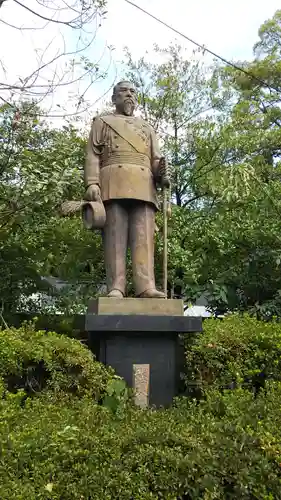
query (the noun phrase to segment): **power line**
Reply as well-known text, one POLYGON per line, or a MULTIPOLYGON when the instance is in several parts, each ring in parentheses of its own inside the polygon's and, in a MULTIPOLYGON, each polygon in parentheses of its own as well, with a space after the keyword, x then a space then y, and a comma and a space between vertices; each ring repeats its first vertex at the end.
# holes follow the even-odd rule
POLYGON ((180 36, 184 38, 201 49, 207 52, 224 63, 243 73, 251 78, 256 81, 263 86, 264 86, 279 93, 280 90, 270 85, 263 80, 257 77, 253 74, 243 68, 236 65, 227 60, 223 57, 217 54, 206 47, 198 43, 183 33, 173 27, 159 18, 155 16, 141 7, 129 0, 125 0, 125 2, 136 8, 153 19, 167 28, 171 30, 180 36))

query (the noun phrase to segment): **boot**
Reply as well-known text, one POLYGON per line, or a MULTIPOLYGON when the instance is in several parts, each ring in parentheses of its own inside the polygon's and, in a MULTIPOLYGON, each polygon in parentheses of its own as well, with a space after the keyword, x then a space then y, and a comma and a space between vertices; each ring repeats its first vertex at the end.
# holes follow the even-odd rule
POLYGON ((159 291, 156 289, 148 289, 139 295, 139 298, 149 298, 147 299, 156 298, 165 298, 165 294, 163 292, 159 291))
POLYGON ((114 289, 112 290, 108 293, 107 297, 114 298, 120 298, 120 299, 124 297, 123 293, 119 290, 118 289, 114 289))

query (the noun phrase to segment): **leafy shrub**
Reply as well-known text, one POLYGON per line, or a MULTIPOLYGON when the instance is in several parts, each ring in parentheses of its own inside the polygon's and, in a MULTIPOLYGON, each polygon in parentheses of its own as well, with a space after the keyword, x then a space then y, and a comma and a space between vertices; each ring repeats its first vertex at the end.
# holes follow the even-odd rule
POLYGON ((188 345, 186 351, 186 372, 185 379, 188 392, 192 394, 202 395, 209 387, 221 389, 226 388, 247 387, 251 390, 257 391, 264 386, 266 380, 281 380, 281 324, 274 322, 266 323, 247 316, 232 315, 221 320, 209 319, 204 322, 203 334, 196 337, 194 344, 188 345))
POLYGON ((128 391, 123 381, 94 361, 91 353, 77 341, 53 333, 35 332, 28 325, 18 330, 12 329, 0 332, 0 498, 4 500, 154 500, 158 499, 177 500, 235 500, 278 500, 281 495, 281 385, 277 360, 279 325, 260 324, 248 318, 233 317, 222 322, 212 321, 205 323, 205 332, 192 348, 190 356, 195 380, 204 361, 208 359, 212 377, 201 378, 205 398, 200 401, 181 398, 176 401, 174 407, 166 410, 140 410, 129 404, 128 391), (264 387, 253 393, 258 366, 262 369, 266 379, 276 379, 264 382, 264 387), (233 391, 220 389, 233 381, 240 386, 248 384, 250 390, 241 387, 233 391), (216 344, 225 357, 215 353, 216 344), (30 397, 35 391, 40 391, 40 397, 30 397), (213 358, 205 355, 209 348, 213 358), (46 378, 38 376, 42 371, 46 378))
POLYGON ((255 398, 250 392, 242 389, 222 395, 218 393, 209 394, 206 400, 200 402, 179 400, 174 408, 160 411, 129 409, 122 419, 116 419, 113 413, 86 396, 79 398, 72 397, 57 404, 50 398, 28 398, 23 409, 20 402, 22 394, 7 394, 0 402, 0 435, 1 449, 0 472, 0 498, 12 500, 70 500, 81 499, 102 500, 117 499, 132 500, 165 499, 169 500, 210 499, 272 500, 280 498, 281 484, 281 414, 280 409, 281 385, 274 384, 255 398))
POLYGON ((7 389, 11 392, 22 388, 29 395, 48 389, 59 393, 64 392, 79 396, 87 394, 99 400, 104 392, 108 383, 112 377, 113 371, 106 369, 102 364, 95 361, 91 352, 78 341, 56 333, 41 331, 34 331, 32 324, 25 324, 20 329, 11 328, 0 332, 0 378, 2 378, 7 389))

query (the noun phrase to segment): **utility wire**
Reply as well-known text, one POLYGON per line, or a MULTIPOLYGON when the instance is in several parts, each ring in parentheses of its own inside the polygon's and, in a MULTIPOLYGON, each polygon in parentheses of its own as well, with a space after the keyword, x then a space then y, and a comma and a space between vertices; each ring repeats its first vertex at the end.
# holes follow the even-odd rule
POLYGON ((156 21, 174 32, 180 36, 184 38, 204 51, 205 51, 226 64, 243 73, 259 83, 259 84, 277 92, 280 93, 280 90, 270 85, 263 80, 257 77, 253 74, 243 68, 238 66, 212 51, 206 47, 198 43, 183 33, 173 27, 159 18, 155 16, 130 0, 125 0, 125 2, 136 8, 156 21))

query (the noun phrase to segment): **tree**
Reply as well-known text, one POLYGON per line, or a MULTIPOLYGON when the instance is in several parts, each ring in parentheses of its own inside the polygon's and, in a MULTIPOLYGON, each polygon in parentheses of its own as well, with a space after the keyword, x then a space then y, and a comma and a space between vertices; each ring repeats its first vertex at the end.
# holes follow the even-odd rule
MULTIPOLYGON (((1 146, 0 153, 0 262, 1 275, 0 297, 4 310, 16 310, 23 297, 29 297, 33 292, 43 291, 50 288, 41 277, 52 275, 67 281, 69 285, 63 298, 64 305, 81 304, 80 298, 89 292, 93 295, 102 282, 104 272, 101 256, 101 246, 100 235, 85 231, 79 218, 62 220, 59 211, 62 201, 66 199, 81 199, 83 191, 81 169, 83 165, 85 140, 73 126, 66 126, 61 130, 52 129, 45 123, 39 120, 36 114, 38 108, 34 108, 31 116, 29 103, 24 103, 20 111, 21 119, 15 123, 10 107, 6 105, 1 108, 0 123, 1 146), (74 285, 76 297, 71 296, 74 285)), ((52 294, 52 290, 47 291, 52 294)))
MULTIPOLYGON (((169 280, 188 301, 204 293, 213 307, 224 311, 228 309, 252 309, 259 313, 280 313, 280 242, 278 218, 281 212, 280 199, 280 38, 281 13, 277 12, 273 19, 265 23, 259 31, 260 41, 255 47, 255 59, 250 63, 236 63, 243 71, 226 66, 214 66, 211 75, 204 67, 197 71, 182 57, 179 65, 178 50, 170 52, 166 61, 157 65, 148 65, 143 58, 136 64, 129 58, 130 72, 140 90, 140 103, 142 111, 158 128, 159 135, 165 140, 164 149, 172 165, 174 174, 174 193, 178 208, 174 206, 169 239, 169 280), (183 123, 179 137, 176 133, 179 124, 183 123), (173 117, 182 117, 176 123, 173 117), (187 79, 189 70, 192 76, 187 79)), ((159 251, 162 241, 159 237, 159 251)))
MULTIPOLYGON (((144 58, 135 63, 128 53, 128 76, 138 86, 140 111, 157 129, 163 144, 163 149, 173 168, 172 218, 169 225, 169 288, 188 302, 204 293, 215 310, 225 311, 229 309, 250 310, 262 315, 281 314, 281 291, 280 272, 281 254, 279 216, 281 212, 280 171, 280 94, 279 90, 280 68, 280 12, 273 19, 264 24, 260 31, 260 41, 255 47, 255 59, 250 63, 239 63, 243 71, 228 67, 205 68, 197 59, 186 62, 184 53, 172 46, 165 50, 156 48, 157 54, 163 58, 158 65, 149 64, 144 58)), ((78 214, 72 218, 60 219, 57 210, 63 200, 80 200, 83 192, 79 168, 84 162, 84 137, 79 134, 73 125, 67 125, 63 131, 51 129, 38 118, 40 111, 30 114, 29 103, 23 104, 17 120, 7 105, 2 108, 0 165, 1 169, 0 185, 1 221, 0 228, 2 265, 1 296, 9 309, 17 304, 23 292, 27 295, 42 287, 41 276, 52 274, 63 279, 67 278, 71 285, 62 299, 69 305, 76 303, 85 304, 88 296, 95 294, 104 277, 104 272, 100 234, 83 231, 78 214)), ((156 277, 158 283, 162 281, 162 213, 156 217, 159 228, 156 239, 156 277)))
POLYGON ((280 314, 280 292, 281 286, 279 265, 281 253, 279 223, 281 208, 280 174, 281 114, 280 107, 281 13, 279 10, 272 20, 266 22, 259 30, 260 41, 255 45, 255 59, 250 63, 237 63, 244 71, 239 71, 231 67, 224 67, 216 70, 213 77, 216 81, 218 95, 222 92, 229 96, 221 116, 203 121, 197 125, 193 190, 198 193, 206 193, 216 199, 216 206, 207 228, 208 240, 204 244, 204 253, 207 258, 211 257, 212 269, 204 260, 200 280, 205 289, 216 291, 220 303, 224 302, 224 307, 247 309, 252 308, 259 314, 280 314), (215 241, 214 252, 210 253, 210 244, 215 241))
MULTIPOLYGON (((16 75, 11 72, 13 61, 8 60, 5 56, 5 51, 3 46, 0 62, 0 88, 2 101, 10 104, 16 112, 18 101, 34 100, 44 104, 45 110, 41 109, 41 113, 50 116, 76 116, 92 108, 93 104, 87 101, 88 92, 97 81, 105 77, 99 65, 100 61, 92 61, 89 57, 95 43, 96 33, 106 14, 106 0, 73 0, 67 3, 60 0, 35 0, 29 5, 18 0, 5 0, 0 4, 3 35, 10 39, 20 31, 24 41, 34 37, 35 45, 32 67, 28 63, 25 74, 16 75), (40 43, 40 36, 45 33, 48 38, 53 37, 47 45, 45 39, 40 43)), ((13 43, 18 43, 16 37, 13 43)))
POLYGON ((213 107, 211 82, 209 78, 211 69, 204 65, 201 52, 194 51, 192 59, 188 58, 184 49, 178 45, 171 45, 165 49, 155 46, 155 52, 161 62, 157 64, 148 63, 144 57, 135 63, 127 48, 126 53, 127 75, 135 84, 139 92, 139 104, 141 113, 152 125, 157 132, 162 143, 162 150, 172 167, 172 174, 173 186, 172 193, 178 206, 186 206, 197 200, 191 188, 191 179, 195 157, 193 130, 201 116, 207 116, 213 107))

